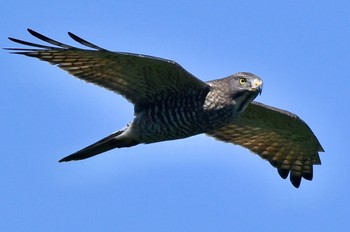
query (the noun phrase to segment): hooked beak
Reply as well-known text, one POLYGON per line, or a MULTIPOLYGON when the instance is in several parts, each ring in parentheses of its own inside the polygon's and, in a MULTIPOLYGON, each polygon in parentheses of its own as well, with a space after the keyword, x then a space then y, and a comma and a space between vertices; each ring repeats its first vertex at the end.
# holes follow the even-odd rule
POLYGON ((263 82, 261 79, 255 79, 252 83, 251 91, 252 89, 252 91, 256 91, 257 92, 261 95, 262 92, 263 82))

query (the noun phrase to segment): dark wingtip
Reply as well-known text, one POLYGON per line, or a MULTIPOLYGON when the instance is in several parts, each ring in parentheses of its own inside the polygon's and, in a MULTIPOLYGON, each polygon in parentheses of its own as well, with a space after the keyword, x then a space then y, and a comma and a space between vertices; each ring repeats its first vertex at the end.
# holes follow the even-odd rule
POLYGON ((27 30, 30 34, 35 33, 37 33, 35 31, 29 28, 27 28, 27 30))
POLYGON ((106 49, 100 47, 87 41, 88 40, 85 40, 71 32, 68 32, 68 34, 72 39, 81 44, 88 47, 99 50, 106 51, 106 49))
POLYGON ((304 173, 303 176, 304 179, 311 181, 313 178, 313 173, 304 173))
POLYGON ((8 39, 14 42, 17 42, 15 41, 16 39, 12 37, 8 37, 8 39))
POLYGON ((280 176, 284 179, 286 179, 288 177, 289 171, 288 169, 278 169, 278 172, 280 176))
POLYGON ((292 184, 295 188, 299 188, 301 181, 301 177, 299 176, 295 176, 291 175, 290 178, 290 180, 292 184))
POLYGON ((39 33, 29 28, 27 28, 27 31, 32 35, 34 35, 32 36, 39 38, 44 36, 39 33))
POLYGON ((73 33, 72 32, 68 32, 68 35, 71 37, 81 38, 79 37, 73 33))
POLYGON ((319 146, 318 151, 321 152, 325 152, 324 148, 320 145, 319 146))

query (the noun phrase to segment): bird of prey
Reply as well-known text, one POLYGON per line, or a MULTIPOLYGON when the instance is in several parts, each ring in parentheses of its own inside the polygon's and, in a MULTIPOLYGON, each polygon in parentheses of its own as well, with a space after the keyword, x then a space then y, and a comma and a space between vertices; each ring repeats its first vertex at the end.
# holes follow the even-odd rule
POLYGON ((180 139, 204 133, 218 140, 243 146, 268 161, 277 169, 280 176, 285 179, 289 174, 291 183, 298 189, 302 178, 312 181, 313 175, 313 165, 321 164, 318 152, 324 151, 317 138, 305 122, 292 113, 253 101, 262 90, 262 80, 256 75, 246 72, 239 72, 224 78, 205 82, 197 78, 174 61, 144 55, 110 51, 95 45, 69 32, 69 37, 90 49, 83 49, 64 44, 29 29, 28 33, 51 45, 42 45, 8 37, 12 41, 31 48, 5 48, 14 53, 37 58, 55 65, 68 72, 78 78, 96 84, 123 96, 134 105, 134 119, 125 127, 95 143, 60 160, 59 162, 85 159, 115 148, 130 147, 142 143, 148 144, 162 141, 180 139))

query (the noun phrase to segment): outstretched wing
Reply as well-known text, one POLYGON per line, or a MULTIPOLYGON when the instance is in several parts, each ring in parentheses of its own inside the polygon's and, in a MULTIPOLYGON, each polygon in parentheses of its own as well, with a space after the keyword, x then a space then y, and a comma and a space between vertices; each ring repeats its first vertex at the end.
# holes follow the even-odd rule
POLYGON ((112 52, 97 46, 71 33, 68 33, 70 37, 81 44, 94 50, 80 49, 51 39, 28 28, 28 32, 34 36, 54 46, 49 46, 32 43, 12 38, 8 38, 17 43, 33 47, 28 49, 20 48, 6 48, 14 53, 37 58, 55 65, 67 71, 71 74, 81 79, 98 85, 120 94, 136 105, 137 104, 145 104, 153 102, 165 96, 177 96, 181 94, 191 93, 207 86, 204 82, 198 79, 184 69, 174 61, 148 56, 128 53, 112 52))
POLYGON ((297 116, 289 112, 285 111, 256 102, 252 102, 241 116, 234 123, 207 134, 219 140, 236 144, 247 148, 270 162, 273 166, 277 168, 279 173, 282 178, 286 178, 290 172, 290 180, 295 187, 299 187, 302 178, 312 181, 313 173, 313 165, 321 163, 318 153, 324 151, 316 137, 306 123, 297 116))

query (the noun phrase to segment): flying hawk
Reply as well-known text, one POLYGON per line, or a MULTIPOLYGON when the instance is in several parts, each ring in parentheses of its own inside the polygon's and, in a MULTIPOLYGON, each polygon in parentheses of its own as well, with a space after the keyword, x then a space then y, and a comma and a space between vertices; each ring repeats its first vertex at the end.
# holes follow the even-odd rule
POLYGON ((123 96, 134 105, 134 118, 127 126, 95 143, 60 160, 59 162, 85 159, 115 148, 130 147, 142 143, 151 143, 184 138, 203 133, 222 141, 240 145, 267 160, 276 168, 281 177, 285 179, 289 175, 292 184, 298 189, 302 178, 312 181, 313 175, 313 165, 321 164, 318 152, 324 151, 316 137, 304 121, 292 113, 253 101, 262 90, 262 80, 256 75, 246 72, 239 72, 225 78, 204 82, 197 78, 173 61, 150 56, 128 53, 112 52, 91 43, 69 32, 70 38, 91 49, 80 49, 51 39, 28 28, 30 34, 52 45, 41 45, 9 37, 14 42, 32 47, 30 48, 6 48, 13 53, 34 57, 58 66, 78 78, 96 84, 123 96))

